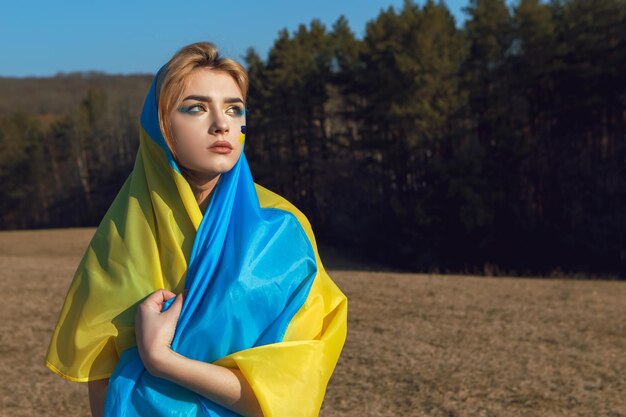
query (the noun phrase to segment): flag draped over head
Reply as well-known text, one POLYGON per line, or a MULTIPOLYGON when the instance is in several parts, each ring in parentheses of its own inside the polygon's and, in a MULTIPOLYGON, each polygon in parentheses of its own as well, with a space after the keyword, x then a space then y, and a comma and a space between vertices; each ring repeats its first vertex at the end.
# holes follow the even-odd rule
MULTIPOLYGON (((137 306, 146 296, 162 287, 176 293, 188 288, 171 348, 186 357, 240 370, 252 388, 265 416, 317 416, 330 377, 340 354, 346 335, 347 300, 328 276, 320 261, 311 227, 303 214, 283 198, 254 183, 243 151, 233 169, 221 175, 205 214, 201 212, 192 191, 168 149, 159 127, 154 77, 141 117, 140 146, 134 168, 94 235, 72 281, 48 350, 46 365, 57 374, 74 381, 87 381, 110 378, 104 415, 115 416, 230 416, 234 413, 172 382, 152 376, 144 367, 135 346, 134 319, 137 306)), ((245 140, 245 126, 240 139, 245 140)))

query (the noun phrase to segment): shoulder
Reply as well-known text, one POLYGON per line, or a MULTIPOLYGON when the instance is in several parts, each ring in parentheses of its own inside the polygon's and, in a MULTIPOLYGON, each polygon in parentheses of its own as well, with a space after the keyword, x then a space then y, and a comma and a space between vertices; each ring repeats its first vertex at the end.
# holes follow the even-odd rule
POLYGON ((255 186, 259 202, 261 209, 278 209, 292 214, 298 221, 313 244, 315 241, 310 223, 306 216, 293 204, 283 197, 256 183, 255 186))
POLYGON ((263 209, 277 209, 289 212, 291 213, 302 222, 304 220, 308 224, 308 220, 304 214, 294 205, 285 198, 274 192, 256 183, 254 183, 260 206, 263 209))

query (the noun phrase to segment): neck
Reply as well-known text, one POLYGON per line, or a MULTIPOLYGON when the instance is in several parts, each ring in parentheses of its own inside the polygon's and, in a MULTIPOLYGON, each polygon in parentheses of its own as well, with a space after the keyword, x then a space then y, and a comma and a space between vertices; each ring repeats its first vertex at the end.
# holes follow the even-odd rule
POLYGON ((208 179, 202 178, 197 178, 194 176, 185 175, 186 178, 193 192, 200 209, 203 214, 204 214, 208 206, 212 196, 214 190, 217 183, 219 179, 220 175, 208 179))

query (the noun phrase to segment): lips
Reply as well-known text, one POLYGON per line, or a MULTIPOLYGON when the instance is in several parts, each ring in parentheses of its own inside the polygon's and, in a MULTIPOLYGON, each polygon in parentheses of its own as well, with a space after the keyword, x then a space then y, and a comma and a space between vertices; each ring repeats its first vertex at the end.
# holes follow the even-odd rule
POLYGON ((214 153, 223 154, 228 154, 232 152, 233 151, 233 147, 232 146, 229 142, 225 141, 218 141, 214 143, 207 149, 210 151, 214 153))
POLYGON ((231 144, 227 141, 217 141, 210 146, 210 148, 227 148, 232 150, 233 148, 231 144))

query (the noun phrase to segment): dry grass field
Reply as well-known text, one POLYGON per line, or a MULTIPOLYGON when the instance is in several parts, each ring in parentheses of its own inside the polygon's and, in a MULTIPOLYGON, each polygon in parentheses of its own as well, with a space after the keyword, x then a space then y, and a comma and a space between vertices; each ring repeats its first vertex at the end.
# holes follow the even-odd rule
MULTIPOLYGON (((349 331, 347 343, 326 395, 321 416, 439 416, 444 417, 467 416, 626 416, 626 282, 463 277, 371 272, 360 264, 321 251, 331 275, 349 297, 349 331)), ((14 232, 0 232, 0 284, 4 293, 0 315, 0 416, 89 416, 85 384, 69 383, 54 375, 42 365, 48 341, 68 285, 93 229, 14 232)))

